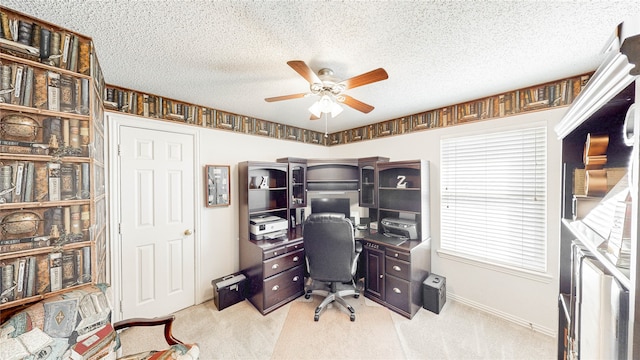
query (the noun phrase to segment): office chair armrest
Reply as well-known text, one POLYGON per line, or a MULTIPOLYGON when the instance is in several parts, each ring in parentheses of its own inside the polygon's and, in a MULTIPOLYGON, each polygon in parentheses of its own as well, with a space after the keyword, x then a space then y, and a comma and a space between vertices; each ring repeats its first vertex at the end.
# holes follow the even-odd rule
POLYGON ((356 275, 359 259, 359 257, 363 250, 363 245, 361 241, 355 241, 355 254, 353 258, 352 268, 351 271, 352 275, 356 275))
POLYGON ((360 241, 356 241, 355 244, 355 250, 356 254, 358 254, 362 252, 363 248, 362 242, 360 241))
POLYGON ((172 336, 172 324, 175 319, 175 315, 168 315, 168 316, 153 318, 154 319, 142 318, 134 318, 120 321, 113 324, 113 326, 116 331, 130 327, 141 326, 153 326, 164 325, 164 336, 166 341, 168 345, 185 344, 172 336))

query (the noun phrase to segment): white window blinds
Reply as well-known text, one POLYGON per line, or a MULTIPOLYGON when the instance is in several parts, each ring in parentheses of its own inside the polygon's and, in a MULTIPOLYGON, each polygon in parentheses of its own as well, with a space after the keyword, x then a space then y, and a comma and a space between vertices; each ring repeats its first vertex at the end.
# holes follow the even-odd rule
POLYGON ((465 257, 522 269, 544 272, 546 268, 546 127, 535 128, 446 139, 441 140, 441 248, 465 257))

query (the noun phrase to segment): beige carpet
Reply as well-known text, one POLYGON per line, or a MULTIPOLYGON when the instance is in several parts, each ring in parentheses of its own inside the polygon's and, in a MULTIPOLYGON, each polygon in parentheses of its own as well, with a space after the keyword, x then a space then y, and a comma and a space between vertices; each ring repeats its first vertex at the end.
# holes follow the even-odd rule
MULTIPOLYGON (((556 339, 449 300, 439 315, 421 308, 411 321, 361 296, 359 299, 348 298, 348 302, 356 309, 356 322, 351 322, 346 311, 335 305, 324 312, 317 323, 313 321, 314 308, 322 301, 318 296, 306 301, 303 296, 263 317, 247 300, 218 312, 212 300, 177 312, 173 330, 175 337, 186 342, 195 342, 201 345, 201 359, 249 359, 270 360, 293 359, 417 359, 439 359, 461 360, 480 359, 539 360, 556 358, 556 339)), ((166 347, 161 328, 136 328, 122 333, 121 338, 125 354, 156 348, 166 347)))
POLYGON ((333 303, 321 315, 319 321, 313 321, 315 307, 322 301, 321 297, 314 297, 305 301, 304 296, 292 302, 283 328, 274 349, 272 359, 391 359, 404 357, 400 341, 394 327, 389 310, 365 299, 362 295, 358 300, 348 296, 347 302, 355 308, 356 314, 356 320, 352 322, 346 309, 333 303))

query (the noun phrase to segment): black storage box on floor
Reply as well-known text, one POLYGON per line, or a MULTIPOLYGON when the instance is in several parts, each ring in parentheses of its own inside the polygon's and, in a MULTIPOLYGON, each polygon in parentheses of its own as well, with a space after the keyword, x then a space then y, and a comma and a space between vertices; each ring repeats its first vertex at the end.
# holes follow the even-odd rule
POLYGON ((446 277, 431 273, 423 283, 423 308, 435 313, 439 314, 446 301, 446 277))
POLYGON ((214 302, 218 310, 222 310, 245 299, 245 292, 246 276, 240 273, 237 273, 213 280, 212 284, 214 292, 214 302))

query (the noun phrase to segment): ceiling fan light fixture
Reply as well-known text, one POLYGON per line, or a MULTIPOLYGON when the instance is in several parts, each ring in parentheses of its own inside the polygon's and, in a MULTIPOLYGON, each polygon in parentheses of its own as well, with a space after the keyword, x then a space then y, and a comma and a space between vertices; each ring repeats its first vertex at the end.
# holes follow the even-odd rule
POLYGON ((320 118, 320 116, 322 113, 320 102, 321 101, 316 101, 310 106, 308 110, 317 118, 320 118))
POLYGON ((316 117, 320 117, 322 113, 330 113, 332 117, 336 117, 338 115, 343 111, 342 107, 333 101, 331 97, 325 94, 319 100, 315 102, 309 107, 309 111, 316 117))
POLYGON ((334 102, 332 102, 331 109, 331 114, 332 118, 335 117, 340 114, 343 110, 343 109, 341 106, 334 102))

